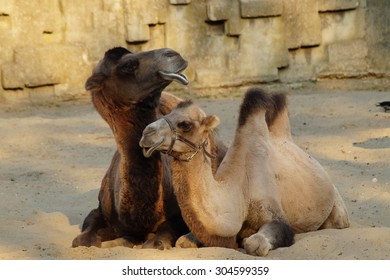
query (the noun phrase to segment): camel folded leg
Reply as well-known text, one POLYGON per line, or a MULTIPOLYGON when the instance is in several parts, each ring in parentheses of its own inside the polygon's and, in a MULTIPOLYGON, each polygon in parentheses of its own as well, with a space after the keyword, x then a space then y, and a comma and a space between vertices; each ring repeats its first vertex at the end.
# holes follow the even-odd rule
POLYGON ((262 256, 266 256, 270 250, 275 249, 281 247, 286 247, 291 246, 294 242, 294 233, 292 229, 289 225, 284 222, 280 221, 271 221, 260 228, 258 232, 248 237, 243 240, 243 246, 247 253, 253 255, 262 256))
POLYGON ((125 237, 121 237, 119 238, 115 238, 117 239, 102 242, 100 247, 103 248, 111 248, 120 246, 124 247, 133 248, 136 244, 137 246, 137 242, 134 242, 125 237))
POLYGON ((84 246, 89 247, 93 246, 100 247, 102 242, 107 240, 111 240, 119 237, 115 235, 113 230, 107 225, 99 209, 98 208, 91 211, 87 216, 84 221, 82 226, 81 233, 74 239, 72 243, 72 247, 84 246))
POLYGON ((323 224, 321 225, 320 229, 325 229, 330 228, 341 229, 349 227, 350 224, 349 219, 348 212, 345 204, 341 196, 335 186, 333 184, 335 194, 334 205, 332 210, 330 214, 323 224))

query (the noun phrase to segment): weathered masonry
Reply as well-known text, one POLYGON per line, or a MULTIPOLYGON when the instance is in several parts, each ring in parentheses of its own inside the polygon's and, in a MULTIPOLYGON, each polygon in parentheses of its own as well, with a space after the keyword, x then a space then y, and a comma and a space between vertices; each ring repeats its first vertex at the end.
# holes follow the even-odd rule
POLYGON ((187 73, 191 81, 191 86, 198 88, 228 86, 275 81, 286 83, 315 79, 319 77, 358 77, 371 75, 388 76, 390 72, 390 1, 386 0, 194 0, 44 0, 37 1, 24 0, 0 0, 0 101, 22 98, 39 100, 67 94, 71 95, 82 92, 85 81, 97 61, 107 49, 116 46, 123 46, 135 51, 166 47, 179 51, 190 63, 187 73))

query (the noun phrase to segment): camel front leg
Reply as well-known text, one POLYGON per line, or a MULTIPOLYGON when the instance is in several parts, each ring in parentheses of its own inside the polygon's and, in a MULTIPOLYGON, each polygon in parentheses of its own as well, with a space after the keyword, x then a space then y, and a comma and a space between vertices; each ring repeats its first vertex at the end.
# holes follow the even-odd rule
POLYGON ((294 242, 294 233, 291 227, 287 223, 280 221, 275 220, 265 224, 260 228, 258 232, 248 237, 243 240, 243 246, 247 253, 251 255, 263 256, 267 255, 269 251, 280 247, 286 247, 291 246, 294 242))
POLYGON ((332 210, 330 214, 323 224, 321 225, 320 229, 334 228, 339 229, 347 228, 351 225, 350 224, 348 213, 346 206, 341 196, 335 186, 333 184, 333 186, 335 192, 334 205, 332 210))
POLYGON ((102 242, 108 240, 114 239, 118 237, 114 233, 111 227, 107 225, 99 209, 94 209, 88 214, 83 223, 81 233, 74 239, 72 243, 72 247, 84 246, 89 247, 93 246, 100 247, 102 242))

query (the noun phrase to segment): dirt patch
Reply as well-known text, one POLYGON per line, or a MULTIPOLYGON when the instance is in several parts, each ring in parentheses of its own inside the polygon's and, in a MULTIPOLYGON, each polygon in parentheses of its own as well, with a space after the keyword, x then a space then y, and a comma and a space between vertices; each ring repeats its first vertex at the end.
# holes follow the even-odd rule
MULTIPOLYGON (((107 125, 94 110, 88 98, 40 105, 0 105, 0 195, 2 199, 0 206, 0 259, 251 259, 255 258, 236 251, 222 248, 177 249, 162 251, 120 248, 105 249, 91 248, 71 248, 71 241, 80 232, 80 224, 91 209, 97 206, 97 199, 100 183, 115 150, 115 142, 107 125)), ((389 171, 390 145, 390 115, 374 105, 378 102, 390 99, 390 92, 379 83, 352 91, 335 83, 333 87, 319 83, 283 90, 289 93, 289 108, 294 139, 304 149, 320 161, 328 172, 345 200, 351 216, 352 227, 344 230, 325 230, 298 235, 293 246, 272 251, 267 258, 282 259, 390 259, 390 175, 389 171)), ((190 95, 210 114, 217 114, 221 120, 219 135, 226 143, 230 144, 237 120, 240 98, 238 93, 235 98, 198 99, 190 95)), ((280 91, 274 85, 271 90, 280 91)))

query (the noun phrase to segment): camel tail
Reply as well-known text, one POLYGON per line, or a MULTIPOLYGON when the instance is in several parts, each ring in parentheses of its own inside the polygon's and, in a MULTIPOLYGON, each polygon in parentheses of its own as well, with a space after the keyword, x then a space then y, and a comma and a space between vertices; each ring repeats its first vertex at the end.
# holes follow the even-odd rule
POLYGON ((264 110, 268 112, 272 112, 275 111, 275 102, 270 94, 258 88, 250 88, 246 93, 240 108, 239 121, 239 125, 241 126, 245 124, 249 116, 259 111, 264 110))

